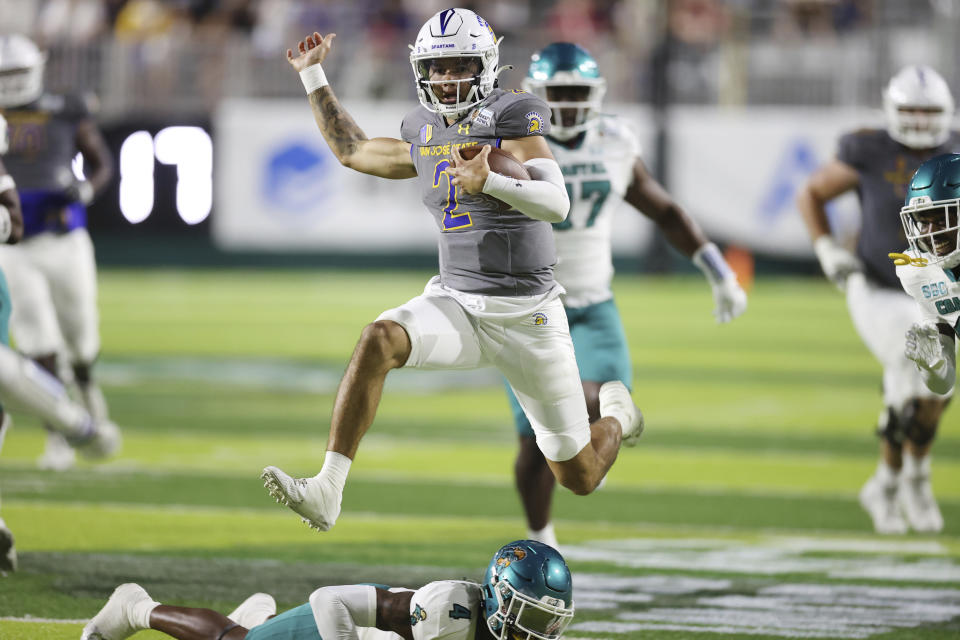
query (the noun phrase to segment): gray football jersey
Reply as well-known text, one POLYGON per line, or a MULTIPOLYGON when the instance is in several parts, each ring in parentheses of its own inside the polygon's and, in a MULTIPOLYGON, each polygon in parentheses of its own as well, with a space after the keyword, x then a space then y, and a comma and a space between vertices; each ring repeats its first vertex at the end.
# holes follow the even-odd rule
POLYGON ((863 129, 843 136, 839 141, 837 159, 853 167, 859 174, 858 194, 862 213, 861 227, 855 252, 864 265, 867 277, 884 287, 900 290, 901 286, 896 274, 894 263, 888 257, 889 252, 902 252, 907 245, 899 213, 906 196, 906 188, 915 170, 926 160, 941 154, 960 152, 960 134, 953 132, 944 144, 932 150, 918 150, 909 148, 893 140, 885 130, 863 129))
POLYGON ((25 106, 6 109, 4 113, 9 125, 10 135, 10 149, 4 160, 9 172, 17 182, 18 189, 31 191, 38 190, 59 192, 74 181, 71 164, 77 152, 75 137, 77 125, 91 116, 89 101, 85 98, 75 95, 63 95, 45 94, 35 102, 25 106))
POLYGON ((550 110, 543 101, 529 93, 496 89, 464 119, 448 127, 444 118, 420 106, 405 117, 401 127, 401 137, 412 144, 411 156, 417 171, 423 202, 434 217, 440 231, 439 246, 440 277, 445 286, 464 292, 503 296, 538 295, 553 287, 553 269, 556 259, 552 229, 549 223, 532 219, 502 202, 484 194, 469 195, 450 183, 451 148, 489 144, 500 147, 500 140, 547 134, 550 124, 550 110))

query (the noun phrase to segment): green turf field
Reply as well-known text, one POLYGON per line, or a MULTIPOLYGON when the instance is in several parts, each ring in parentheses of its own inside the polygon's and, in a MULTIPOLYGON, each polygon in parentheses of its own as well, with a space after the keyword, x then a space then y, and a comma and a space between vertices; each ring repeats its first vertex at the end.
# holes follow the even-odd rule
MULTIPOLYGON (((62 473, 40 472, 33 466, 44 439, 36 421, 19 417, 0 458, 1 512, 17 537, 21 571, 0 580, 0 639, 13 640, 73 639, 118 583, 139 581, 157 600, 229 610, 254 590, 273 593, 283 608, 302 603, 317 585, 368 581, 413 587, 438 577, 479 579, 495 548, 526 533, 511 479, 515 440, 500 382, 492 372, 446 373, 392 372, 377 421, 363 443, 345 491, 342 516, 332 532, 317 534, 269 497, 257 477, 267 463, 301 475, 319 471, 334 390, 363 324, 420 292, 429 274, 424 273, 108 271, 101 273, 103 356, 98 370, 114 416, 124 429, 125 451, 115 460, 62 473)), ((646 414, 647 431, 637 449, 623 451, 602 491, 583 498, 561 491, 554 506, 557 531, 574 574, 578 612, 570 638, 809 638, 942 639, 960 637, 960 408, 949 409, 935 450, 934 483, 948 527, 942 536, 876 537, 856 502, 856 492, 875 467, 877 444, 870 433, 880 407, 879 369, 853 332, 841 296, 823 281, 767 279, 755 284, 747 314, 727 327, 713 324, 709 290, 700 278, 621 278, 615 284, 635 363, 635 398, 646 414)))

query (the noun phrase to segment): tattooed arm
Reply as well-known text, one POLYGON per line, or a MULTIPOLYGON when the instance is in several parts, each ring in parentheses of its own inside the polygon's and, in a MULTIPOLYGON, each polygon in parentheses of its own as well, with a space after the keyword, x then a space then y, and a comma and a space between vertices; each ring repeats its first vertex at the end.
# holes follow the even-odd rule
MULTIPOLYGON (((387 178, 397 179, 416 177, 415 168, 410 156, 410 144, 398 139, 388 138, 377 138, 369 139, 339 102, 329 85, 315 90, 308 96, 315 120, 330 148, 343 165, 360 172, 387 178)), ((299 72, 308 67, 323 62, 330 50, 335 33, 324 37, 315 32, 297 45, 300 55, 294 57, 292 50, 287 49, 287 58, 293 68, 299 72)))

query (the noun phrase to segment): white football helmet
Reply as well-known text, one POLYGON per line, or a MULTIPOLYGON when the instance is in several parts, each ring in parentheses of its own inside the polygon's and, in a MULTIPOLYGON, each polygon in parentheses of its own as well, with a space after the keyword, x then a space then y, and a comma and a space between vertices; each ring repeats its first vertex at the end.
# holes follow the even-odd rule
POLYGON ((18 34, 0 36, 0 107, 12 107, 30 103, 40 97, 43 90, 43 76, 46 57, 30 39, 18 34))
POLYGON ((891 78, 883 94, 883 101, 890 137, 908 147, 922 149, 934 148, 944 143, 949 137, 951 121, 954 113, 954 100, 946 81, 932 68, 922 65, 913 65, 904 68, 891 78))
POLYGON ((467 9, 453 8, 438 12, 424 24, 411 48, 410 58, 414 73, 418 98, 425 108, 446 117, 460 118, 490 94, 501 71, 498 65, 499 55, 499 42, 490 26, 482 17, 467 9), (452 81, 430 81, 430 61, 440 58, 457 58, 461 57, 476 58, 479 65, 477 75, 457 81, 457 94, 455 103, 444 103, 434 90, 434 85, 448 84, 452 81))

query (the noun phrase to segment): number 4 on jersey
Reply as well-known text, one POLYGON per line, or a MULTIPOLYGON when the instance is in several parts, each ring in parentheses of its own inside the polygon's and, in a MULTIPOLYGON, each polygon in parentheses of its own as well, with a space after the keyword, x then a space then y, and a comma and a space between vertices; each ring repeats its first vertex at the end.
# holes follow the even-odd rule
POLYGON ((450 618, 455 619, 470 619, 471 615, 470 609, 462 605, 455 603, 449 613, 450 618))

